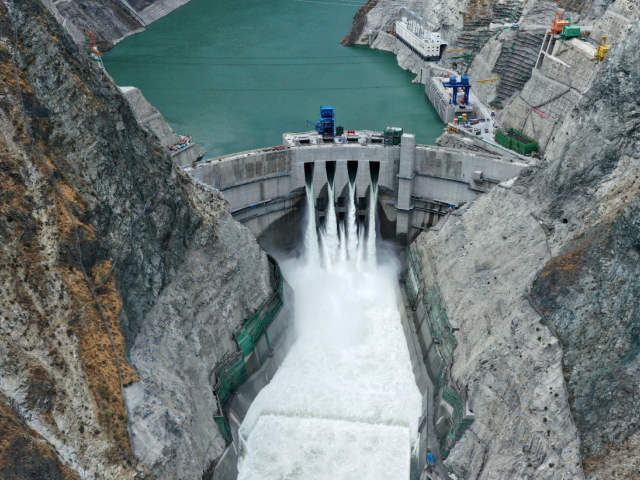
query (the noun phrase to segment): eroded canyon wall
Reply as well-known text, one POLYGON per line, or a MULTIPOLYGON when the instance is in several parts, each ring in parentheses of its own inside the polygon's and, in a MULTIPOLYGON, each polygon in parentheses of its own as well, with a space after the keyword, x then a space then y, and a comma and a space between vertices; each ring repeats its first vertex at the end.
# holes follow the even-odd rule
POLYGON ((518 478, 640 479, 639 409, 637 385, 640 381, 638 290, 640 203, 640 104, 632 92, 638 92, 640 23, 636 21, 624 42, 608 57, 587 96, 569 113, 550 146, 546 161, 522 171, 515 181, 505 182, 416 240, 424 268, 432 265, 448 314, 460 327, 449 384, 467 396, 476 420, 447 458, 459 478, 497 479, 518 478))
POLYGON ((41 468, 59 470, 53 478, 93 478, 136 478, 163 472, 171 478, 201 475, 221 453, 225 444, 212 418, 217 411, 213 395, 215 363, 237 349, 231 335, 274 290, 272 267, 248 231, 231 219, 226 201, 214 190, 196 184, 172 164, 164 149, 137 121, 126 99, 106 75, 82 52, 52 15, 36 0, 0 3, 0 152, 2 190, 0 205, 1 281, 0 392, 12 407, 3 418, 13 427, 2 430, 3 458, 24 454, 37 441, 52 459, 41 468))

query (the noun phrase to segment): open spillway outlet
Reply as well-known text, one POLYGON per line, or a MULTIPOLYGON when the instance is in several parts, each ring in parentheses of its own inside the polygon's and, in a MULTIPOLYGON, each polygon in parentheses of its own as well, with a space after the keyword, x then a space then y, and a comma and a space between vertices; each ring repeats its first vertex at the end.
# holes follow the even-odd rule
POLYGON ((372 187, 373 189, 377 188, 380 170, 380 162, 376 162, 373 161, 369 162, 372 187))
POLYGON ((355 184, 357 174, 358 166, 358 161, 348 161, 347 164, 348 175, 350 184, 353 185, 355 184))
POLYGON ((326 170, 328 182, 331 188, 333 188, 334 184, 335 175, 336 169, 336 161, 327 161, 326 164, 326 170))
POLYGON ((304 164, 305 182, 308 189, 311 189, 313 181, 314 171, 314 162, 308 162, 304 164))

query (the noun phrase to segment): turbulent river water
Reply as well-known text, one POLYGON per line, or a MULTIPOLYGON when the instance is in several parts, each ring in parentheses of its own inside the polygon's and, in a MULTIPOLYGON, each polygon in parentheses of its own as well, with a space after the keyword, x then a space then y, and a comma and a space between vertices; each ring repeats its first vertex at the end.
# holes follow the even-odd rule
MULTIPOLYGON (((294 289, 296 341, 273 379, 259 394, 251 406, 240 429, 242 444, 239 466, 241 480, 311 479, 324 480, 409 480, 412 447, 416 441, 422 401, 415 380, 397 305, 397 272, 393 262, 385 263, 375 248, 375 228, 364 234, 364 225, 339 229, 334 219, 316 235, 315 222, 309 221, 305 238, 306 256, 302 259, 283 262, 282 267, 285 276, 294 289), (350 250, 343 248, 349 241, 344 232, 358 238, 350 250)), ((313 191, 306 192, 313 199, 313 191)))
POLYGON ((344 47, 338 42, 350 29, 353 16, 365 0, 272 0, 265 2, 250 0, 194 0, 148 27, 146 32, 127 38, 104 56, 105 66, 118 85, 139 87, 150 102, 156 106, 178 133, 189 134, 213 156, 281 144, 283 131, 299 132, 310 129, 305 120, 317 120, 320 105, 332 105, 336 110, 337 123, 348 129, 381 130, 390 125, 404 127, 406 132, 414 133, 418 143, 432 143, 441 134, 443 125, 425 95, 423 86, 410 83, 414 76, 398 67, 394 55, 364 46, 344 47))

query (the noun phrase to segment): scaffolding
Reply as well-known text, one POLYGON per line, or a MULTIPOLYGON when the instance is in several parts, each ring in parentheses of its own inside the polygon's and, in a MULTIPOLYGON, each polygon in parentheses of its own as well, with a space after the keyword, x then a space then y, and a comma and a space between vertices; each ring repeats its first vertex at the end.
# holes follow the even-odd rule
POLYGON ((523 155, 529 155, 534 152, 538 152, 539 147, 539 143, 516 129, 510 128, 505 129, 500 129, 496 131, 495 140, 500 144, 523 155))

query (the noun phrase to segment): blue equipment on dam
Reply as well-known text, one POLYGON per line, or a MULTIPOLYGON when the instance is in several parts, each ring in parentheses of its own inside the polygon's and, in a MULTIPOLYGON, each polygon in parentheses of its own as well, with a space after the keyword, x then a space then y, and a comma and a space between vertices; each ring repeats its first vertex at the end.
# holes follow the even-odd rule
POLYGON ((461 76, 460 82, 455 77, 451 77, 448 82, 442 82, 443 87, 448 88, 453 88, 453 95, 452 102, 454 105, 458 105, 457 100, 458 89, 463 87, 464 91, 464 98, 460 104, 469 105, 469 96, 471 87, 468 76, 461 76))
POLYGON ((334 127, 335 121, 334 111, 333 107, 320 107, 320 120, 315 123, 307 120, 307 123, 314 125, 317 132, 324 138, 335 137, 335 131, 334 127))

